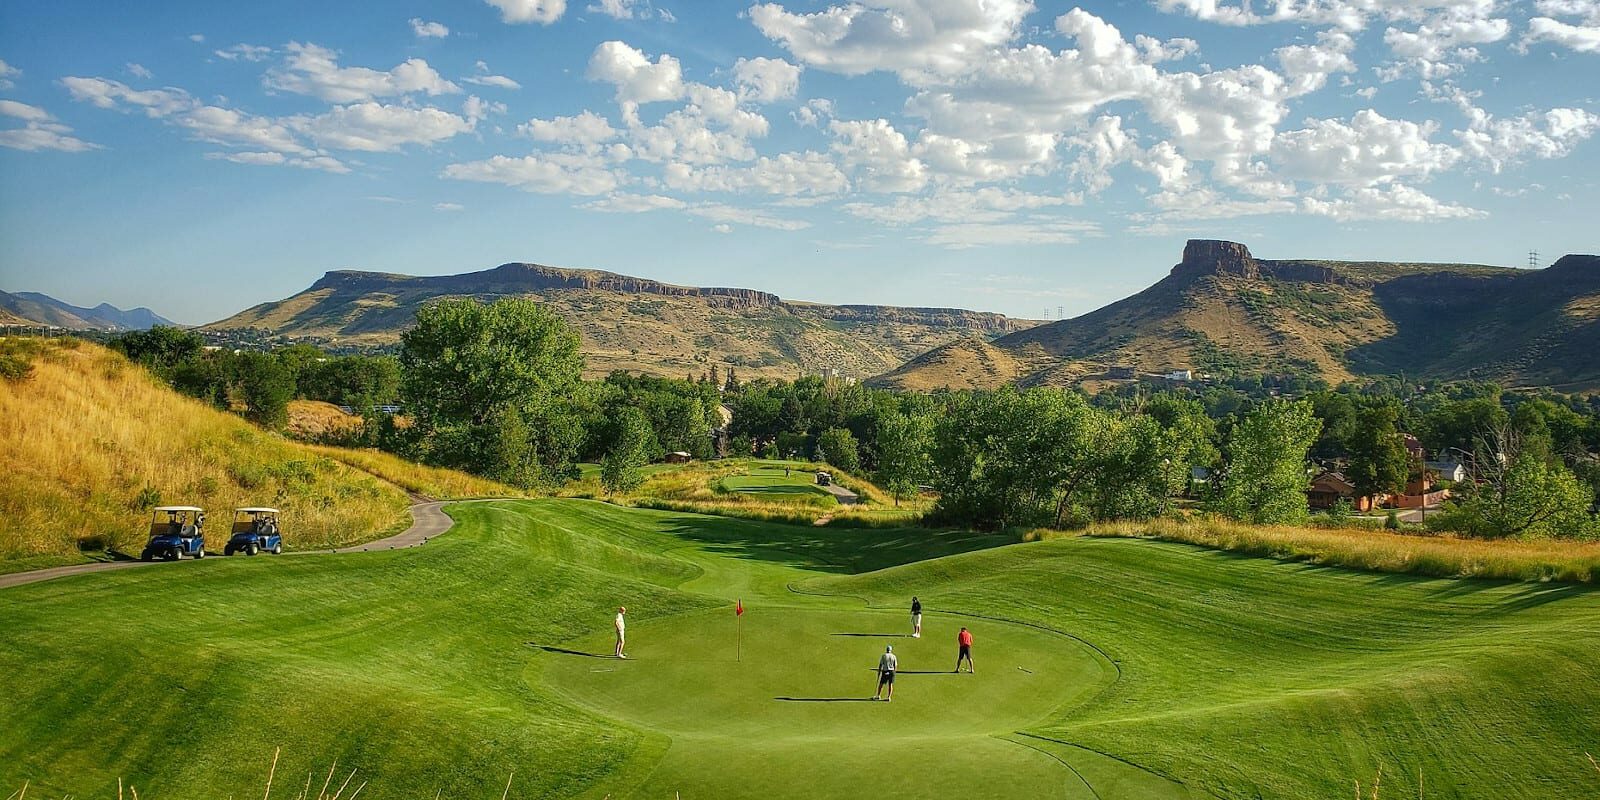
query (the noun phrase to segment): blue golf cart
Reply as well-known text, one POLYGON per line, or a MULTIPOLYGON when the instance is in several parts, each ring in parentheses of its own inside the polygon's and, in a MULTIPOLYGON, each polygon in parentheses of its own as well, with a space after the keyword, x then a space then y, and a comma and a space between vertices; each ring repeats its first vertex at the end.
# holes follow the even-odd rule
POLYGON ((192 506, 161 506, 153 509, 148 541, 140 556, 142 561, 167 560, 180 560, 186 557, 201 558, 205 556, 203 529, 205 514, 201 508, 192 506))
POLYGON ((263 507, 248 507, 235 509, 231 537, 224 549, 224 554, 229 556, 241 552, 251 556, 263 551, 280 555, 283 551, 283 542, 278 520, 279 509, 263 507))

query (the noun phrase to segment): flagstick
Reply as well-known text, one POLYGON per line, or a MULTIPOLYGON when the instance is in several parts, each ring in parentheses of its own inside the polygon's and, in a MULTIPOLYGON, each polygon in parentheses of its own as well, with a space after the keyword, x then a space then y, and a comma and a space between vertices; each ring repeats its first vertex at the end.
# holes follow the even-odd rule
POLYGON ((736 617, 736 661, 742 663, 742 614, 736 617))

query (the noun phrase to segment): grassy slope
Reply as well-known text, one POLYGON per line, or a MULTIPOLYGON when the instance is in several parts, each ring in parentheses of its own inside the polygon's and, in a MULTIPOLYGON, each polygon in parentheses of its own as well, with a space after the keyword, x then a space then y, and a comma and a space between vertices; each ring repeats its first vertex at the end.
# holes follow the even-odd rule
POLYGON ((0 592, 0 707, 0 787, 34 780, 41 796, 109 797, 120 775, 154 798, 258 792, 272 746, 284 745, 279 781, 340 761, 373 780, 363 797, 492 796, 515 768, 513 796, 666 796, 681 787, 688 796, 913 796, 980 783, 975 795, 1088 797, 1045 757, 1071 765, 1107 798, 1177 796, 1161 774, 1220 797, 1335 797, 1383 765, 1386 785, 1414 785, 1420 770, 1431 797, 1575 797, 1597 785, 1581 752, 1600 736, 1600 666, 1592 657, 1600 628, 1600 596, 1583 588, 1367 575, 1235 556, 1166 543, 1078 538, 989 549, 1012 540, 969 533, 814 529, 550 499, 452 506, 459 528, 416 551, 255 561, 208 561, 50 582, 0 592), (895 640, 908 659, 945 659, 954 624, 979 631, 978 676, 908 676, 892 709, 853 703, 797 704, 768 699, 781 690, 850 694, 881 639, 839 640, 823 635, 839 629, 895 631, 911 593, 928 604, 930 640, 895 640), (636 660, 621 664, 532 649, 527 642, 588 652, 605 649, 611 608, 628 604, 636 660), (746 601, 750 652, 749 673, 727 671, 728 602, 746 601), (1057 670, 1035 718, 1015 701, 1029 678, 1013 659, 1057 670), (1021 748, 976 736, 991 730, 1025 730, 1021 748), (1104 655, 1050 638, 1044 628, 1080 637, 1104 655), (1001 617, 1041 627, 1029 634, 982 618, 1001 617), (1074 687, 1103 687, 1071 700, 1074 687), (772 659, 793 658, 787 676, 772 659))
POLYGON ((195 504, 211 510, 209 547, 219 550, 226 535, 228 512, 237 506, 266 504, 282 508, 290 549, 360 541, 408 522, 406 489, 438 497, 505 493, 504 487, 451 472, 419 467, 382 454, 301 445, 258 430, 241 419, 174 392, 109 350, 73 340, 9 340, 4 346, 35 350, 33 374, 19 382, 0 383, 0 572, 81 561, 78 543, 83 538, 102 539, 126 552, 142 544, 150 515, 136 506, 147 486, 166 504, 195 504))

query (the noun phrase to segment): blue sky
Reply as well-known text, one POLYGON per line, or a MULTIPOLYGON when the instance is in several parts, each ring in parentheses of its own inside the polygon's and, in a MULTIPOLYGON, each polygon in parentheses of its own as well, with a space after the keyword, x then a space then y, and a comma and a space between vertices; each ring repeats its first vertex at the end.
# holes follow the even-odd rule
POLYGON ((1190 236, 1245 241, 1258 256, 1526 263, 1528 253, 1594 252, 1600 121, 1600 0, 1254 0, 1161 0, 1077 6, 1040 0, 891 0, 757 4, 660 0, 472 0, 368 3, 58 2, 0 4, 0 289, 42 291, 79 304, 145 305, 184 323, 201 323, 301 290, 331 268, 446 275, 517 261, 606 269, 686 284, 744 286, 815 301, 970 307, 1032 317, 1079 314, 1138 290, 1165 274, 1190 236))

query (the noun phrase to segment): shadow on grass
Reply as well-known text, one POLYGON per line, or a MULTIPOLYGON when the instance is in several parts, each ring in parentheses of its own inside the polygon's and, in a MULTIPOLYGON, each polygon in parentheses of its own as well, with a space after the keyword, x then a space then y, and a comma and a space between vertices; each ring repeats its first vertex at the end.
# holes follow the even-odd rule
POLYGON ((896 633, 851 633, 831 633, 830 636, 851 637, 892 638, 913 638, 910 634, 896 633))
POLYGON ((777 701, 792 702, 820 702, 824 703, 839 702, 874 702, 874 698, 848 697, 795 697, 781 696, 773 699, 777 701))
POLYGON ((556 654, 576 656, 609 660, 616 660, 615 655, 610 653, 592 653, 551 646, 541 645, 529 642, 528 646, 547 652, 556 654))
POLYGON ((915 527, 891 528, 818 528, 766 523, 726 517, 675 514, 665 520, 662 530, 687 540, 707 544, 707 551, 733 558, 777 562, 823 572, 854 574, 1022 542, 1020 532, 979 532, 963 530, 943 530, 915 527))

